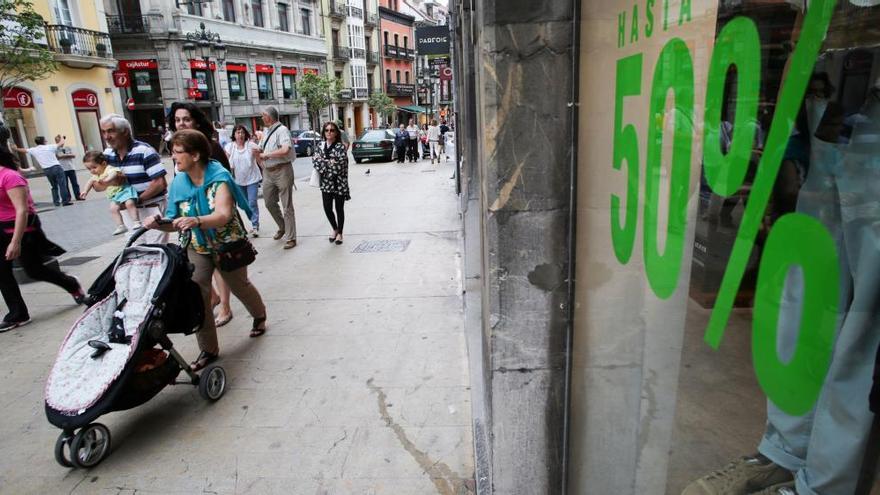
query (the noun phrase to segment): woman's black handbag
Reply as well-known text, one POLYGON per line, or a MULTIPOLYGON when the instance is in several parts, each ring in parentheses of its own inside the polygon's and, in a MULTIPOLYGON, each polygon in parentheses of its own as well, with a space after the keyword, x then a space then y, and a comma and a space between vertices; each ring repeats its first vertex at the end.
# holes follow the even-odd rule
POLYGON ((216 245, 215 250, 216 263, 220 270, 230 272, 249 265, 255 261, 257 252, 248 239, 244 238, 232 242, 216 245))

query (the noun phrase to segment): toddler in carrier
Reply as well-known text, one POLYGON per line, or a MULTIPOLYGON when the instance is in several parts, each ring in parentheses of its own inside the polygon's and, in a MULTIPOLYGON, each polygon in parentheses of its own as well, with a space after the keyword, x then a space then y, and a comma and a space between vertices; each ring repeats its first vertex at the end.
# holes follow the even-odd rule
POLYGON ((132 228, 136 229, 141 226, 136 205, 138 195, 135 189, 129 183, 122 186, 114 185, 115 179, 122 173, 120 169, 108 165, 106 158, 100 151, 88 151, 83 158, 85 167, 91 172, 92 176, 85 190, 81 195, 81 199, 86 199, 87 194, 93 189, 97 191, 105 191, 111 203, 111 213, 117 225, 112 235, 117 235, 127 232, 128 228, 124 224, 121 214, 121 209, 125 208, 134 224, 132 228))

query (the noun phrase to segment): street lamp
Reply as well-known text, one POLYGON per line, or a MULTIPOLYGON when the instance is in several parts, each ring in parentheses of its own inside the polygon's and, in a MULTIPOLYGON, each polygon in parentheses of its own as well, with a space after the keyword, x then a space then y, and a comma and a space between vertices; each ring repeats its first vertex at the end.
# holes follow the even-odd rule
MULTIPOLYGON (((201 22, 199 30, 185 34, 186 41, 183 45, 183 51, 189 60, 200 58, 205 62, 205 69, 208 74, 211 74, 210 65, 211 58, 215 59, 218 66, 222 65, 225 60, 227 52, 227 48, 221 39, 219 34, 206 29, 204 22, 201 22)), ((211 102, 213 107, 217 97, 213 97, 211 102)), ((211 77, 212 82, 215 82, 212 74, 211 77)))

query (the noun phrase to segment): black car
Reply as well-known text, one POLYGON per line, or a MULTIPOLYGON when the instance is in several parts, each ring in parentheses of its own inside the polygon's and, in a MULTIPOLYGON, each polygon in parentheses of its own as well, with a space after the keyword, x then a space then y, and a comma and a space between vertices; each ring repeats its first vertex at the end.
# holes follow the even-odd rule
POLYGON ((305 130, 290 130, 291 141, 297 156, 311 156, 318 147, 321 138, 317 132, 305 130))
POLYGON ((358 139, 352 144, 351 151, 356 163, 360 163, 365 159, 391 161, 394 148, 394 144, 395 136, 393 131, 386 129, 373 129, 364 131, 358 139))

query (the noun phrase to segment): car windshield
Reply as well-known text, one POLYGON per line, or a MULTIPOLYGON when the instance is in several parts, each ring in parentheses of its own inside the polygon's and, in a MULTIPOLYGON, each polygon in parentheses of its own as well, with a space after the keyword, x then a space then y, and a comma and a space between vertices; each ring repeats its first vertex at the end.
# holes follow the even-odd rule
POLYGON ((367 131, 361 135, 360 140, 365 141, 377 141, 390 138, 387 135, 386 131, 380 130, 374 130, 372 131, 367 131))

